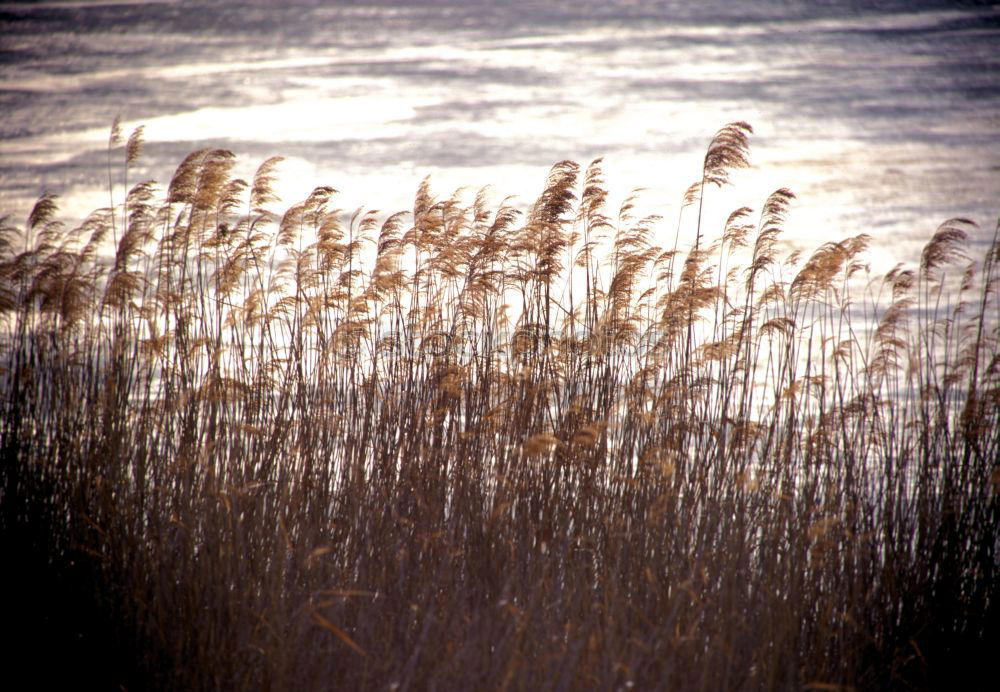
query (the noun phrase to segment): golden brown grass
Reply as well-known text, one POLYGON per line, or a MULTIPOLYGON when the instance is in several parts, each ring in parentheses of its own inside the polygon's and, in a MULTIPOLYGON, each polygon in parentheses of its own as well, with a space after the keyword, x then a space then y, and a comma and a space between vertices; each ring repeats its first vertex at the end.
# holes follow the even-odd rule
MULTIPOLYGON (((700 204, 693 246, 655 247, 658 217, 635 218, 635 197, 610 213, 600 163, 554 165, 539 199, 523 213, 507 201, 492 210, 485 195, 439 199, 421 184, 411 214, 342 213, 329 186, 278 214, 273 187, 279 158, 264 161, 251 182, 231 178, 233 154, 208 148, 186 157, 162 196, 151 182, 132 186, 123 202, 68 230, 57 222, 54 197, 41 198, 23 229, 0 223, 2 530, 25 648, 48 647, 67 664, 35 674, 135 689, 744 689, 936 687, 988 668, 988 641, 997 637, 1000 415, 996 236, 980 264, 968 264, 970 221, 956 218, 939 227, 917 266, 867 277, 864 234, 826 243, 804 261, 780 257, 778 242, 792 192, 777 189, 758 213, 738 208, 710 243, 700 221, 708 183, 727 184, 730 169, 747 165, 749 125, 734 122, 717 132, 681 208, 700 204)), ((124 146, 125 174, 142 149, 139 131, 124 146)), ((123 139, 113 130, 108 162, 123 139)))

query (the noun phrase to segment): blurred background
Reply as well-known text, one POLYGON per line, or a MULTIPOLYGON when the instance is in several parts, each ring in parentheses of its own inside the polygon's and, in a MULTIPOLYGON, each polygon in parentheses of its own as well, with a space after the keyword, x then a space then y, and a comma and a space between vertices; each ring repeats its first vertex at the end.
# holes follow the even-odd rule
MULTIPOLYGON (((883 271, 896 259, 913 260, 941 220, 964 215, 980 223, 980 242, 992 235, 1000 204, 1000 4, 930 0, 702 2, 606 0, 451 0, 270 3, 258 2, 49 2, 0 4, 0 211, 20 225, 37 197, 46 191, 58 194, 64 218, 74 220, 109 202, 107 141, 112 120, 120 114, 125 135, 144 124, 147 144, 128 184, 152 177, 165 185, 183 156, 197 147, 224 147, 240 156, 237 173, 247 178, 269 155, 284 155, 279 191, 285 208, 322 184, 340 190, 339 206, 394 211, 410 208, 418 184, 428 174, 438 196, 491 184, 496 200, 512 194, 527 205, 541 190, 549 167, 559 160, 604 158, 612 205, 640 186, 645 209, 665 216, 662 246, 673 242, 673 225, 686 187, 700 177, 701 159, 714 131, 731 120, 748 120, 757 131, 751 142, 752 168, 734 176, 732 189, 707 193, 706 233, 714 237, 728 213, 742 204, 758 209, 770 191, 789 186, 799 197, 788 223, 789 242, 805 249, 863 231, 875 237, 871 263, 883 271)), ((111 156, 116 202, 124 196, 121 150, 111 156)))

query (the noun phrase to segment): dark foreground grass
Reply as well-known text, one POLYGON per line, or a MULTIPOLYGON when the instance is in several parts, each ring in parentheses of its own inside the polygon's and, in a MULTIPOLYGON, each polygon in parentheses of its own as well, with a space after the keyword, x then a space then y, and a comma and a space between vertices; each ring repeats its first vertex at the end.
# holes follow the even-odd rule
MULTIPOLYGON (((656 218, 634 218, 631 202, 610 216, 598 161, 583 172, 567 161, 554 166, 540 198, 525 212, 433 197, 423 185, 410 215, 340 214, 327 187, 278 216, 270 211, 275 160, 265 161, 250 184, 230 177, 231 153, 204 149, 184 160, 163 196, 148 182, 134 186, 118 209, 97 211, 78 229, 58 225, 52 198, 42 198, 22 230, 5 223, 0 240, 0 318, 3 326, 0 515, 10 621, 20 646, 7 654, 34 683, 68 682, 125 689, 864 689, 953 687, 991 669, 997 639, 1000 413, 996 241, 970 264, 965 219, 942 224, 916 266, 871 279, 864 268, 865 235, 828 242, 803 261, 776 255, 790 192, 778 189, 758 213, 737 209, 715 239, 699 225, 688 254, 651 245, 656 218), (29 668, 28 653, 52 663, 29 668)), ((699 219, 707 184, 726 184, 729 170, 746 164, 748 126, 735 122, 713 137, 701 179, 687 195, 683 220, 699 219)), ((142 143, 136 134, 125 147, 126 172, 142 143)))

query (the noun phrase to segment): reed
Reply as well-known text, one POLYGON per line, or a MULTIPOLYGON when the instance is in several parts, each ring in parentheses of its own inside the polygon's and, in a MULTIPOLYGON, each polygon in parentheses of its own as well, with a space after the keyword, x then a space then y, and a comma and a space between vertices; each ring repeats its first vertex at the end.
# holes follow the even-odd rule
MULTIPOLYGON (((728 184, 730 169, 747 165, 749 125, 736 122, 717 132, 682 208, 699 205, 692 247, 658 248, 659 217, 636 217, 636 197, 610 212, 599 159, 583 171, 572 161, 554 165, 537 200, 523 211, 508 200, 491 209, 487 196, 436 198, 425 180, 409 213, 341 212, 334 189, 322 186, 280 214, 273 188, 279 159, 265 161, 250 182, 232 178, 233 154, 210 148, 187 156, 164 191, 145 181, 71 230, 58 222, 55 198, 42 196, 23 227, 0 223, 0 451, 0 520, 22 648, 59 655, 66 665, 30 673, 37 682, 68 680, 129 689, 764 689, 933 688, 989 672, 989 642, 999 639, 1000 375, 997 233, 978 262, 969 261, 971 221, 953 218, 937 230, 916 266, 868 276, 864 235, 829 241, 805 259, 779 256, 781 227, 793 194, 780 188, 755 212, 738 208, 714 237, 701 219, 712 186, 728 184)), ((108 157, 123 149, 126 175, 142 149, 141 130, 124 141, 115 124, 108 157)))

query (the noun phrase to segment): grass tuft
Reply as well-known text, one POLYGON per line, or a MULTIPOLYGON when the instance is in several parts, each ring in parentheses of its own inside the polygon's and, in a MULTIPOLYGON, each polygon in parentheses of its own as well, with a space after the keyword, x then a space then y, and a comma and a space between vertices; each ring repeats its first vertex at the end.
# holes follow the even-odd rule
MULTIPOLYGON (((23 228, 0 222, 0 518, 21 655, 40 648, 64 656, 65 666, 33 673, 37 681, 158 689, 796 689, 935 688, 987 672, 1000 611, 1000 346, 996 235, 975 264, 971 221, 953 218, 937 230, 915 267, 898 266, 882 278, 867 275, 865 235, 830 240, 803 259, 780 256, 782 225, 794 195, 782 187, 753 209, 735 209, 715 237, 701 225, 706 183, 726 185, 730 170, 748 165, 750 125, 732 122, 711 139, 700 180, 685 193, 681 210, 699 203, 692 247, 662 247, 659 216, 638 217, 636 196, 609 212, 600 159, 583 169, 568 160, 552 167, 539 198, 522 213, 509 200, 492 209, 485 194, 437 199, 425 180, 409 213, 341 212, 334 188, 320 187, 279 214, 274 187, 280 157, 264 161, 250 183, 232 177, 233 153, 209 148, 188 155, 163 193, 150 181, 131 186, 125 198, 66 231, 52 195, 42 196, 23 228)), ((141 153, 141 127, 124 143, 116 120, 108 152, 123 146, 126 173, 141 153)))

